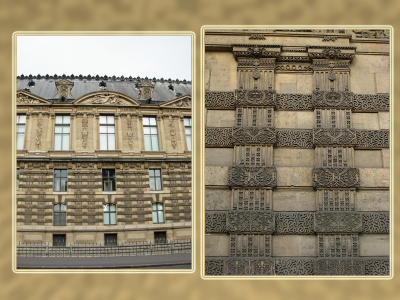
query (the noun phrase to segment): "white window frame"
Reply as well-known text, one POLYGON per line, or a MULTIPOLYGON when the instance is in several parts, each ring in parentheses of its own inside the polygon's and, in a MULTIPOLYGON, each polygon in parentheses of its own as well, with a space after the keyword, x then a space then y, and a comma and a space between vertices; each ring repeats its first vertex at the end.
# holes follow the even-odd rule
POLYGON ((153 224, 158 224, 165 223, 164 212, 164 207, 163 203, 159 202, 155 202, 157 203, 152 203, 152 212, 153 224))
POLYGON ((17 131, 16 129, 17 134, 16 143, 17 150, 23 150, 24 148, 24 140, 26 125, 26 114, 17 114, 17 131))
POLYGON ((111 151, 116 150, 115 128, 115 119, 114 115, 100 115, 99 118, 99 124, 100 146, 100 150, 106 150, 111 151))
POLYGON ((104 225, 116 225, 117 221, 116 210, 116 205, 111 203, 105 203, 103 209, 103 213, 104 225))
POLYGON ((191 151, 192 139, 192 133, 191 128, 192 122, 191 117, 184 117, 184 124, 185 132, 187 147, 188 151, 191 151))
POLYGON ((159 141, 158 136, 157 121, 156 117, 146 116, 148 117, 143 117, 143 123, 144 141, 145 151, 160 151, 159 148, 159 141))
POLYGON ((153 191, 161 191, 162 189, 162 180, 161 169, 149 169, 149 174, 150 190, 153 191))
POLYGON ((53 226, 66 226, 66 205, 64 204, 55 204, 53 207, 53 226), (57 218, 56 219, 56 214, 59 217, 57 218), (56 224, 56 221, 58 221, 58 224, 56 224))
POLYGON ((53 189, 54 192, 67 192, 68 188, 67 189, 68 181, 68 173, 67 169, 54 169, 53 189), (65 179, 65 185, 63 189, 62 183, 62 179, 65 179), (59 176, 56 176, 56 171, 61 171, 60 174, 59 176), (62 171, 65 171, 65 176, 62 175, 63 172, 62 171))
POLYGON ((57 151, 69 151, 70 147, 70 116, 68 115, 56 115, 55 118, 54 139, 54 150, 57 151))

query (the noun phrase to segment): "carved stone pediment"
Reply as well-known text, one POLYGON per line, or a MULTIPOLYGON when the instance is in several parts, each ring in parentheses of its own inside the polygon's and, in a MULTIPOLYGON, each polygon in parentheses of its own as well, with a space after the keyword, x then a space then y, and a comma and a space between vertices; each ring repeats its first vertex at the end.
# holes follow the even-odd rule
POLYGON ((73 104, 86 105, 91 105, 124 106, 138 106, 141 104, 134 99, 120 93, 108 91, 104 91, 102 92, 97 92, 85 95, 75 100, 73 104))
POLYGON ((190 96, 189 95, 185 95, 185 96, 180 97, 166 102, 160 105, 160 107, 166 107, 183 108, 191 108, 192 106, 192 100, 190 96))
POLYGON ((17 105, 21 105, 42 104, 51 104, 52 102, 40 97, 34 95, 24 91, 18 91, 17 94, 16 101, 17 105))

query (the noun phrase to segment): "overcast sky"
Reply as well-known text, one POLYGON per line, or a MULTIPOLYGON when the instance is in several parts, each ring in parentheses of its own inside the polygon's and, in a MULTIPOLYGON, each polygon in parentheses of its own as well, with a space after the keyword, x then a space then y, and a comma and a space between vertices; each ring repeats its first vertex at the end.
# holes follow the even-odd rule
POLYGON ((191 80, 191 36, 17 36, 17 75, 47 75, 63 75, 98 75, 134 77, 164 78, 191 80))

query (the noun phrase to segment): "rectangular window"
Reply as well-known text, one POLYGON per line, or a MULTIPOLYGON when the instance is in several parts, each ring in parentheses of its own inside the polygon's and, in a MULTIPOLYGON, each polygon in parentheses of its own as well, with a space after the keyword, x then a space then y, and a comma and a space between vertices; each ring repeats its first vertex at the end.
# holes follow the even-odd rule
POLYGON ((143 117, 144 136, 145 150, 148 151, 159 151, 158 136, 157 128, 156 117, 143 117))
POLYGON ((115 129, 114 116, 106 115, 100 115, 99 119, 100 123, 100 150, 115 150, 115 129))
POLYGON ((115 169, 103 169, 102 171, 102 175, 103 191, 116 191, 116 184, 115 173, 115 169))
POLYGON ((67 190, 67 170, 63 169, 60 170, 56 169, 54 171, 54 191, 57 192, 66 192, 67 190))
POLYGON ((66 245, 66 235, 64 234, 53 234, 53 246, 56 247, 65 247, 66 245))
POLYGON ((68 115, 57 115, 55 118, 55 123, 54 144, 54 150, 67 151, 69 150, 70 140, 70 116, 68 115))
POLYGON ((164 231, 160 232, 154 232, 154 237, 155 243, 166 243, 167 239, 166 238, 166 232, 164 231))
POLYGON ((151 190, 162 190, 161 171, 161 169, 149 169, 150 191, 151 190))
POLYGON ((16 188, 18 192, 19 186, 19 182, 20 170, 21 169, 17 168, 17 177, 16 188))
POLYGON ((185 131, 187 147, 188 151, 191 151, 191 139, 192 141, 191 134, 191 117, 185 117, 184 120, 185 131))
POLYGON ((66 224, 66 205, 62 204, 57 204, 55 205, 54 206, 53 221, 53 225, 56 226, 65 226, 66 224))
POLYGON ((116 225, 116 206, 113 204, 105 204, 104 207, 104 225, 116 225))
POLYGON ((105 246, 117 246, 117 234, 115 233, 116 234, 112 233, 114 234, 104 234, 104 242, 105 246))
POLYGON ((25 131, 26 115, 24 114, 18 114, 17 117, 17 150, 23 150, 24 146, 24 137, 25 131))
POLYGON ((163 204, 161 203, 153 203, 152 206, 152 210, 153 222, 154 224, 159 223, 164 223, 164 217, 163 204))

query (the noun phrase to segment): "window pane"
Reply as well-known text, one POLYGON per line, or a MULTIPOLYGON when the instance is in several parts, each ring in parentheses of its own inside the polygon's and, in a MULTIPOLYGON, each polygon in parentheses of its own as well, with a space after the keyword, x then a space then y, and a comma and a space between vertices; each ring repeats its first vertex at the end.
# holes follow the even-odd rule
POLYGON ((113 134, 108 134, 108 150, 115 150, 115 135, 113 134))
POLYGON ((163 204, 161 203, 156 203, 157 207, 158 210, 162 210, 163 208, 163 204))
POLYGON ((115 127, 113 126, 107 126, 107 132, 110 133, 115 133, 115 127))
POLYGON ((61 150, 61 142, 62 144, 61 138, 61 134, 55 134, 54 145, 54 150, 61 150))
POLYGON ((163 223, 164 222, 163 211, 158 211, 158 219, 160 223, 163 223))
POLYGON ((156 190, 161 190, 162 189, 161 186, 161 178, 157 177, 156 180, 156 190))
POLYGON ((145 149, 146 151, 150 151, 152 150, 150 137, 149 135, 145 135, 144 138, 145 145, 145 149))
POLYGON ((156 190, 156 186, 155 179, 154 178, 150 178, 150 190, 156 190))
POLYGON ((155 171, 157 171, 153 169, 149 169, 149 175, 150 177, 154 177, 155 175, 155 171))
POLYGON ((61 183, 60 191, 64 191, 63 192, 67 191, 67 179, 65 178, 61 178, 60 182, 61 181, 60 185, 61 183))
POLYGON ((153 135, 157 135, 157 128, 155 127, 151 127, 150 129, 150 133, 153 135))
POLYGON ((66 205, 62 204, 60 206, 60 211, 65 212, 66 212, 66 205))
POLYGON ((106 116, 99 116, 99 120, 100 124, 106 124, 106 116))
POLYGON ((157 216, 157 212, 155 211, 154 210, 152 214, 153 218, 153 223, 158 223, 157 216))
POLYGON ((156 118, 149 118, 150 124, 151 125, 156 125, 156 118))
POLYGON ((188 151, 191 151, 191 136, 187 136, 186 138, 188 151))
POLYGON ((59 133, 58 134, 62 133, 62 126, 55 126, 55 133, 59 133))
POLYGON ((143 124, 145 125, 149 125, 150 123, 149 122, 149 118, 147 117, 143 117, 143 124))
POLYGON ((54 172, 54 176, 56 177, 60 177, 61 175, 61 170, 55 169, 54 172))
POLYGON ((156 136, 152 136, 152 151, 159 151, 158 142, 158 137, 156 136))
POLYGON ((17 137, 17 150, 23 150, 24 142, 24 134, 18 134, 17 137))
POLYGON ((161 172, 160 169, 155 169, 154 172, 155 176, 160 177, 161 176, 161 172))
POLYGON ((18 125, 17 128, 17 132, 20 133, 24 133, 25 131, 25 125, 18 125))
POLYGON ((64 134, 62 138, 62 150, 69 150, 69 134, 64 134))
POLYGON ((149 133, 150 135, 150 128, 148 127, 144 127, 143 131, 144 129, 144 134, 148 135, 149 133))
POLYGON ((66 213, 60 213, 60 225, 65 226, 66 224, 66 213))
POLYGON ((114 124, 114 116, 107 116, 107 123, 110 124, 114 124))
POLYGON ((100 133, 103 134, 107 133, 107 126, 100 126, 100 133))
POLYGON ((64 126, 63 127, 62 126, 63 130, 64 135, 66 133, 70 133, 70 126, 64 126))
POLYGON ((110 213, 110 224, 111 224, 115 225, 116 223, 116 213, 114 212, 112 213, 110 213))
POLYGON ((61 187, 60 186, 60 180, 59 178, 55 178, 54 181, 54 191, 60 191, 61 187))
POLYGON ((70 116, 63 116, 63 123, 66 124, 70 124, 70 116))
POLYGON ((55 119, 55 123, 58 124, 62 124, 63 122, 62 123, 63 117, 64 116, 56 116, 55 119))
POLYGON ((67 177, 67 170, 59 170, 59 173, 61 177, 67 177))
POLYGON ((105 212, 109 211, 109 204, 105 204, 103 208, 104 209, 104 213, 105 212))
POLYGON ((116 210, 116 206, 114 204, 110 204, 109 208, 110 206, 110 211, 113 212, 117 211, 116 210))
POLYGON ((107 150, 107 138, 106 134, 100 134, 100 150, 107 150))
POLYGON ((109 213, 104 213, 104 225, 109 225, 110 224, 109 221, 109 213))
POLYGON ((26 123, 26 115, 18 115, 17 123, 26 123))

